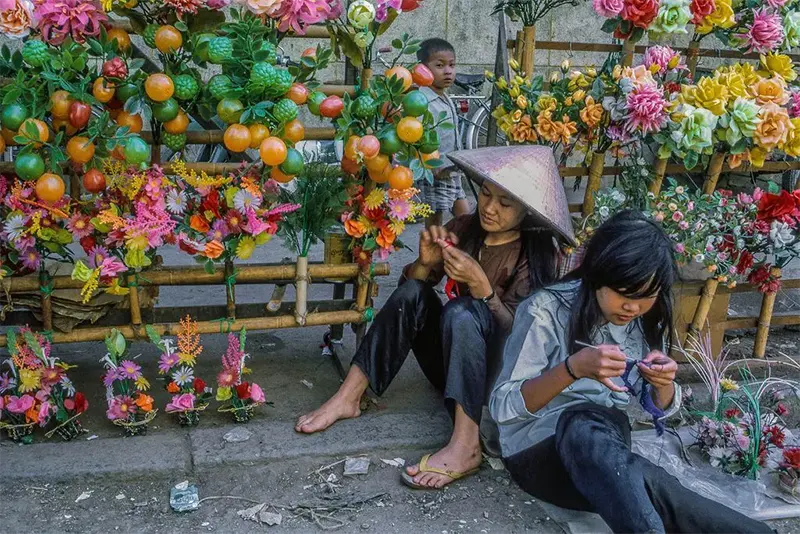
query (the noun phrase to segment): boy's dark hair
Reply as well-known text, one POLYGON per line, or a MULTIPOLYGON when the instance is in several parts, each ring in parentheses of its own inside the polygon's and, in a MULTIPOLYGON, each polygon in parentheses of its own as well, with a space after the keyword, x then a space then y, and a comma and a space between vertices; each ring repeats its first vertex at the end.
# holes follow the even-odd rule
POLYGON ((447 41, 440 38, 431 38, 425 40, 420 44, 420 48, 417 52, 417 59, 422 63, 427 63, 431 56, 436 53, 444 51, 448 51, 455 54, 455 48, 447 41))

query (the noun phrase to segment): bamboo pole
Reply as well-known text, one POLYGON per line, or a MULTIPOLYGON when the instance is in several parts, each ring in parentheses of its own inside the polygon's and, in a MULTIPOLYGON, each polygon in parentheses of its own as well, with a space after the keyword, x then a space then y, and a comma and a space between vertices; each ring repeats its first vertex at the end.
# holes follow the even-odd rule
POLYGON ((307 316, 307 300, 308 278, 308 256, 297 256, 296 281, 296 295, 295 318, 299 326, 305 325, 307 316))
MULTIPOLYGON (((753 357, 758 358, 765 358, 766 346, 768 340, 771 321, 777 292, 770 292, 765 294, 762 299, 762 304, 759 316, 753 352, 753 357)), ((781 276, 781 268, 775 267, 770 268, 770 276, 779 279, 781 276)))
POLYGON ((230 319, 235 319, 236 314, 235 293, 236 276, 237 276, 232 260, 226 260, 224 263, 224 271, 226 291, 226 316, 230 319))
POLYGON ((661 190, 667 167, 668 159, 657 158, 653 166, 653 172, 654 174, 653 179, 649 186, 649 192, 653 193, 654 196, 658 196, 661 190))
POLYGON ((127 283, 129 290, 129 298, 131 321, 131 323, 135 329, 142 325, 141 311, 138 290, 138 284, 137 275, 135 273, 127 275, 127 283))
MULTIPOLYGON (((237 331, 244 327, 251 331, 260 330, 268 330, 300 327, 296 321, 294 315, 280 315, 282 316, 238 319, 227 322, 223 320, 198 322, 198 333, 203 334, 224 333, 230 331, 237 331)), ((357 324, 363 322, 364 317, 363 313, 355 310, 308 313, 305 326, 321 326, 333 324, 357 324)), ((72 343, 104 340, 112 326, 79 328, 67 333, 56 332, 52 335, 53 343, 72 343)), ((176 336, 181 330, 181 325, 177 323, 158 323, 151 325, 161 336, 169 335, 176 336)), ((143 328, 137 328, 132 325, 115 326, 127 339, 145 339, 143 328)), ((0 347, 6 346, 8 338, 4 335, 0 335, 0 347)))
POLYGON ((535 26, 525 26, 523 29, 523 38, 521 58, 521 66, 525 79, 531 79, 533 75, 535 51, 535 34, 536 36, 535 26))
POLYGON ((621 63, 623 67, 628 67, 632 66, 633 62, 633 58, 635 51, 635 44, 629 40, 625 40, 623 44, 622 50, 622 54, 621 63))
POLYGON ((706 280, 702 292, 701 297, 699 301, 687 334, 687 339, 689 335, 698 336, 705 324, 719 284, 719 280, 714 277, 706 280))
POLYGON ((589 215, 594 211, 595 199, 595 194, 600 188, 602 181, 603 171, 603 167, 605 159, 605 152, 594 152, 590 165, 586 189, 584 197, 582 212, 584 217, 589 215))
POLYGON ((329 96, 344 96, 344 94, 354 95, 355 90, 352 86, 335 84, 324 84, 319 86, 316 90, 321 92, 329 96))
MULTIPOLYGON (((203 267, 163 267, 147 271, 147 275, 139 280, 139 286, 174 286, 223 284, 225 280, 224 268, 217 266, 214 274, 207 273, 203 267)), ((237 284, 261 284, 273 282, 290 281, 296 279, 296 264, 275 264, 273 265, 241 265, 237 277, 237 284)), ((362 272, 361 267, 356 264, 331 265, 317 263, 309 265, 309 276, 316 279, 339 278, 350 280, 356 278, 362 272)), ((0 281, 0 289, 11 294, 38 291, 40 286, 37 277, 6 277, 0 281)), ((52 277, 54 289, 81 289, 84 283, 65 275, 52 277)), ((373 270, 375 276, 386 276, 390 272, 388 263, 376 263, 373 270)))
POLYGON ((524 39, 523 35, 523 31, 519 30, 517 33, 515 42, 514 47, 514 58, 516 62, 521 64, 522 60, 523 47, 524 39))
POLYGON ((369 89, 369 85, 373 75, 373 70, 370 68, 364 68, 361 73, 360 84, 360 90, 364 91, 369 89))
POLYGON ((686 51, 687 65, 690 74, 693 80, 694 79, 699 58, 699 51, 700 41, 692 39, 690 42, 686 51))
POLYGON ((705 183, 704 181, 703 190, 703 194, 711 194, 715 189, 721 173, 726 158, 726 154, 718 152, 715 152, 711 157, 709 163, 705 183))
POLYGON ((40 294, 42 319, 43 327, 45 331, 53 331, 53 318, 52 309, 51 290, 50 286, 51 278, 48 272, 44 269, 41 269, 39 275, 40 294))

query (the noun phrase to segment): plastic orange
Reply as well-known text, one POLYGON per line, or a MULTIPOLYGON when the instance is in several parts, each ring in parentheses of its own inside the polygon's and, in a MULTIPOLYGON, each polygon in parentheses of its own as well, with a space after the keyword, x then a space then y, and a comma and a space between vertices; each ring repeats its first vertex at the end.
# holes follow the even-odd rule
POLYGON ((269 128, 262 124, 257 123, 255 124, 251 124, 248 128, 250 135, 250 143, 249 148, 254 149, 258 149, 262 143, 270 134, 269 128))
POLYGON ((344 157, 341 162, 341 167, 343 171, 349 174, 354 175, 358 174, 361 170, 362 166, 354 160, 344 157))
POLYGON ((187 129, 189 125, 189 119, 187 115, 183 110, 179 110, 178 115, 173 119, 167 122, 163 123, 163 127, 166 132, 170 134, 177 135, 184 133, 187 129))
POLYGON ((428 161, 432 159, 439 159, 440 157, 440 152, 437 150, 429 154, 420 154, 420 158, 426 168, 430 168, 427 164, 428 161))
POLYGON ((112 150, 111 153, 111 157, 116 160, 123 161, 125 160, 124 149, 124 148, 121 144, 117 144, 112 150))
POLYGON ((57 90, 50 97, 50 112, 55 119, 68 119, 70 107, 72 103, 72 100, 68 92, 63 90, 57 90))
POLYGON ((64 182, 60 176, 50 173, 45 173, 38 178, 35 187, 35 191, 37 198, 46 203, 55 203, 63 197, 65 192, 65 186, 64 182))
POLYGON ((309 95, 309 91, 304 84, 297 83, 293 83, 289 90, 285 96, 293 101, 298 105, 302 105, 306 103, 309 95))
POLYGON ((1 154, 6 151, 7 146, 5 140, 1 135, 0 138, 0 154, 1 154))
POLYGON ((392 168, 388 163, 383 168, 378 170, 374 170, 368 169, 368 174, 370 178, 375 182, 381 184, 388 183, 392 168))
POLYGON ((379 154, 372 158, 365 161, 365 165, 369 171, 382 171, 388 167, 390 163, 389 157, 383 154, 379 154))
POLYGON ((392 189, 403 190, 410 188, 413 184, 413 172, 408 167, 402 166, 397 166, 390 171, 388 181, 389 185, 392 189))
POLYGON ((34 143, 34 147, 39 147, 48 141, 50 136, 47 124, 38 119, 29 118, 23 122, 18 131, 19 135, 34 141, 40 141, 34 143), (37 132, 37 137, 31 137, 28 132, 29 128, 29 124, 35 125, 37 132))
POLYGON ((413 82, 412 74, 409 70, 404 67, 400 66, 396 66, 387 70, 385 73, 386 78, 389 79, 393 77, 400 78, 403 82, 403 92, 407 91, 411 86, 413 82))
POLYGON ((174 93, 174 84, 171 78, 165 74, 161 73, 156 73, 148 76, 144 84, 145 92, 150 99, 156 102, 163 102, 171 98, 174 93))
POLYGON ((424 133, 423 125, 419 120, 413 117, 403 117, 397 125, 397 135, 403 142, 411 144, 415 143, 421 139, 424 133))
POLYGON ((11 143, 13 142, 13 138, 17 135, 17 132, 15 132, 7 128, 3 127, 0 130, 0 135, 4 140, 7 144, 11 143))
POLYGON ((110 83, 106 81, 104 77, 99 77, 94 81, 92 92, 93 96, 101 103, 107 103, 111 101, 115 94, 115 87, 110 83))
POLYGON ((178 29, 171 25, 163 25, 156 31, 154 39, 156 47, 159 51, 166 54, 175 52, 181 48, 183 43, 183 38, 181 33, 178 29))
POLYGON ((251 136, 248 127, 241 124, 231 124, 226 130, 223 137, 223 141, 225 146, 229 151, 237 153, 244 152, 249 148, 251 141, 251 136))
POLYGON ((365 160, 369 160, 377 156, 380 150, 380 141, 373 135, 366 135, 361 138, 358 143, 358 151, 365 160))
POLYGON ((116 40, 119 48, 121 52, 126 52, 130 51, 131 47, 131 40, 129 34, 125 30, 118 28, 112 28, 107 31, 107 35, 109 42, 116 40))
POLYGON ((106 178, 104 174, 97 169, 91 169, 85 173, 82 179, 84 188, 87 192, 95 194, 98 193, 106 188, 106 178))
POLYGON ((316 58, 316 49, 312 47, 308 47, 310 48, 306 48, 301 54, 301 57, 305 57, 316 58))
POLYGON ((288 152, 286 144, 280 138, 274 137, 267 137, 262 143, 259 149, 261 160, 262 158, 263 163, 269 166, 276 166, 281 164, 286 160, 288 152))
POLYGON ((421 63, 414 66, 411 72, 413 81, 417 86, 422 87, 427 87, 432 85, 434 81, 434 75, 426 65, 421 63))
POLYGON ((294 178, 294 176, 283 173, 278 167, 273 167, 270 173, 270 178, 274 180, 279 183, 287 183, 291 182, 294 178))
POLYGON ((351 160, 357 160, 358 156, 358 147, 360 140, 360 136, 351 135, 346 142, 344 148, 344 157, 351 160))
POLYGON ((77 133, 78 129, 71 124, 69 120, 63 119, 53 119, 51 123, 52 127, 55 133, 63 129, 67 136, 71 136, 77 133))
POLYGON ((305 137, 305 128, 302 122, 298 119, 294 119, 288 123, 284 126, 284 138, 293 143, 296 143, 303 140, 305 137))
POLYGON ((143 128, 143 121, 141 115, 137 114, 131 114, 125 111, 120 111, 115 120, 118 126, 123 127, 127 126, 129 129, 129 133, 140 133, 143 128))
POLYGON ((95 145, 86 137, 80 136, 76 136, 69 139, 66 146, 66 151, 70 159, 74 162, 80 164, 86 164, 94 157, 95 151, 95 145))

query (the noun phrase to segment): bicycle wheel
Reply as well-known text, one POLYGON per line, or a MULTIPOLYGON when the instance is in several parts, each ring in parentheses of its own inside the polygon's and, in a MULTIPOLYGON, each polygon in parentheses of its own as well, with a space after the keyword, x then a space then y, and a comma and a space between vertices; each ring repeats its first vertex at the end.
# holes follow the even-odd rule
MULTIPOLYGON (((465 119, 469 125, 466 131, 464 149, 474 149, 488 146, 488 129, 489 121, 493 120, 487 105, 483 102, 471 116, 465 119)), ((503 146, 507 144, 506 136, 502 132, 498 130, 496 134, 496 146, 503 146)))

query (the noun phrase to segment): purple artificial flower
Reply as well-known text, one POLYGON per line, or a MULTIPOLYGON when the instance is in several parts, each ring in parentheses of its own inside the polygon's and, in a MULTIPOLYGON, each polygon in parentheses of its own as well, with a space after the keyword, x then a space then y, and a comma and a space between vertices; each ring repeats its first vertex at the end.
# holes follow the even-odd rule
POLYGON ((206 8, 213 10, 220 10, 226 8, 230 4, 230 0, 206 0, 206 8))
POLYGON ((179 362, 179 358, 177 354, 173 353, 163 353, 160 358, 159 363, 159 371, 163 374, 169 372, 171 368, 179 362))
POLYGON ((35 248, 28 248, 21 252, 20 257, 22 265, 26 268, 30 270, 38 270, 41 262, 41 256, 35 248))
POLYGON ((129 360, 123 360, 119 365, 117 369, 120 377, 127 379, 136 380, 141 377, 141 367, 133 361, 129 360))
POLYGON ((103 383, 104 387, 108 388, 112 387, 113 383, 118 377, 117 370, 113 368, 109 368, 103 376, 103 383))
POLYGON ((102 265, 103 261, 110 256, 109 250, 104 247, 100 246, 96 246, 91 249, 88 256, 89 264, 90 268, 97 268, 102 265))
POLYGON ((208 240, 216 240, 221 241, 231 233, 225 220, 221 219, 216 219, 212 225, 210 230, 207 235, 208 240))

